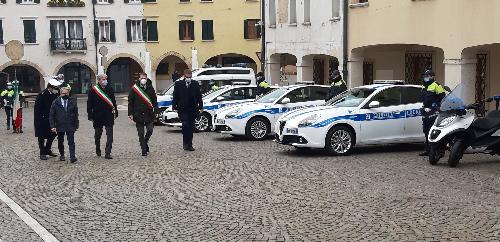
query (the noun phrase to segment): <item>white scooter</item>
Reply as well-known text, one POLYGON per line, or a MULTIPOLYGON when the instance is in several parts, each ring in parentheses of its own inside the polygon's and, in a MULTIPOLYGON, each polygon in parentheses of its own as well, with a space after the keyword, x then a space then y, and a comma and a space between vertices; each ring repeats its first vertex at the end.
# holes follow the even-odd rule
POLYGON ((489 98, 478 104, 465 105, 462 97, 462 88, 459 84, 442 102, 438 116, 434 124, 429 133, 429 140, 431 147, 429 155, 429 161, 431 165, 436 165, 440 159, 444 156, 446 148, 450 151, 448 162, 449 167, 456 167, 464 154, 476 154, 481 153, 495 155, 500 155, 500 111, 498 110, 500 101, 500 96, 489 98), (492 102, 496 100, 496 110, 489 112, 485 118, 477 118, 475 110, 480 109, 482 103, 492 102))

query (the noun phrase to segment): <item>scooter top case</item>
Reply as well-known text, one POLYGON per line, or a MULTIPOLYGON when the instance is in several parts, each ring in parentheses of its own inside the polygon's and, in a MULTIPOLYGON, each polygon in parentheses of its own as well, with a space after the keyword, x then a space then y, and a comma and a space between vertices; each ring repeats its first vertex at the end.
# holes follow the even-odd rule
POLYGON ((500 111, 498 110, 489 112, 485 118, 479 118, 475 120, 467 130, 467 140, 471 140, 473 142, 468 144, 470 146, 474 149, 481 148, 486 148, 487 150, 491 150, 500 151, 500 111))

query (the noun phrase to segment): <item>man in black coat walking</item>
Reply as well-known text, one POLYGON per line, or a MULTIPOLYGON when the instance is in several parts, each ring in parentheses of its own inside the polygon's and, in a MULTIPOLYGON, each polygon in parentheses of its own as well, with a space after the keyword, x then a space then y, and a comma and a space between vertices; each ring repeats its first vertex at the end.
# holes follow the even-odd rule
POLYGON ((75 153, 75 148, 74 133, 78 130, 79 126, 78 109, 76 99, 69 99, 70 92, 70 88, 66 87, 62 87, 60 91, 60 97, 55 100, 52 104, 49 117, 50 124, 52 132, 56 133, 58 138, 58 147, 60 155, 60 161, 65 161, 64 140, 65 135, 66 135, 68 142, 71 163, 75 163, 77 160, 75 153))
POLYGON ((34 107, 34 125, 35 135, 38 139, 38 143, 40 152, 40 160, 47 160, 47 156, 55 157, 57 156, 51 150, 52 144, 56 136, 51 130, 49 119, 50 110, 53 102, 58 96, 58 87, 62 84, 54 79, 50 79, 46 89, 44 90, 37 96, 34 107))
POLYGON ((111 86, 108 86, 107 75, 101 73, 97 78, 97 84, 89 91, 87 103, 87 107, 88 119, 93 122, 93 126, 95 130, 95 135, 96 155, 101 156, 100 142, 103 131, 105 127, 107 138, 105 152, 105 159, 113 159, 111 154, 113 139, 113 131, 114 121, 118 116, 117 107, 114 92, 111 86))
POLYGON ((140 79, 132 87, 128 97, 128 112, 129 118, 135 122, 138 134, 140 146, 142 151, 142 156, 147 156, 149 152, 149 147, 148 142, 153 133, 154 126, 154 122, 156 118, 155 114, 158 109, 156 94, 151 81, 147 78, 147 74, 141 72, 140 79), (144 129, 146 129, 146 134, 144 130, 144 129))
POLYGON ((173 101, 172 105, 173 109, 177 111, 179 117, 182 122, 183 144, 184 150, 189 151, 194 151, 193 145, 192 145, 194 125, 194 121, 198 115, 202 112, 203 108, 203 104, 201 92, 199 84, 196 81, 192 80, 192 74, 191 70, 187 69, 184 72, 184 76, 175 83, 173 95, 173 101))

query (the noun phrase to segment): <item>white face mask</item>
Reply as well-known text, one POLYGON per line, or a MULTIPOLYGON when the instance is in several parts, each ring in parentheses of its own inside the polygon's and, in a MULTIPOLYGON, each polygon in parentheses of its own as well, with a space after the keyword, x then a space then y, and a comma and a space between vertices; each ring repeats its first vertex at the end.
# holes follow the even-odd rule
POLYGON ((147 83, 147 79, 141 79, 140 82, 141 85, 146 85, 147 83))
POLYGON ((107 80, 103 80, 101 83, 101 85, 105 87, 106 85, 107 87, 108 81, 107 80))
POLYGON ((7 86, 7 90, 8 88, 9 90, 13 88, 12 86, 7 86))

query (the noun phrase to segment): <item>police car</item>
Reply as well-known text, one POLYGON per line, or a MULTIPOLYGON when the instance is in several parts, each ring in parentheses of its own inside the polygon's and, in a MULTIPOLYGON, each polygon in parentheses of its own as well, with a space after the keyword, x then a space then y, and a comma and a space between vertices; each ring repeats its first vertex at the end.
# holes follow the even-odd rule
MULTIPOLYGON (((224 86, 220 89, 207 94, 203 96, 204 109, 200 116, 195 121, 195 130, 203 132, 212 130, 212 118, 216 111, 220 110, 222 108, 240 104, 255 101, 257 94, 257 85, 235 85, 233 86, 224 86)), ((167 126, 176 127, 182 127, 176 112, 171 107, 163 113, 161 118, 167 126)), ((274 89, 276 87, 270 87, 274 89)))
POLYGON ((269 135, 274 133, 274 124, 277 119, 286 113, 290 111, 307 107, 311 107, 324 104, 328 92, 329 86, 319 85, 292 85, 277 89, 258 99, 254 102, 233 107, 228 108, 217 112, 214 118, 216 125, 216 131, 235 136, 243 135, 252 140, 264 140, 269 135))
POLYGON ((277 142, 286 145, 291 145, 299 149, 304 148, 324 148, 330 153, 336 155, 347 155, 356 146, 402 143, 416 143, 426 141, 422 129, 421 116, 422 100, 421 96, 423 87, 415 85, 403 85, 399 82, 394 84, 386 81, 378 84, 363 86, 351 89, 339 95, 323 106, 305 109, 287 114, 280 118, 275 124, 277 142))

